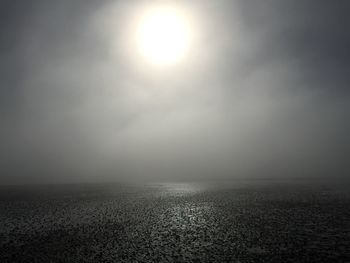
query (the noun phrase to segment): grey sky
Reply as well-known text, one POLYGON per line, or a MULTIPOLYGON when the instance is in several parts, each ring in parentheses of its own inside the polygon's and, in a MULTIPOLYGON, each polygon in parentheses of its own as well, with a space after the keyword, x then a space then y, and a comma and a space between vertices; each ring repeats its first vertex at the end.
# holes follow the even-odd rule
POLYGON ((31 0, 2 0, 0 4, 0 54, 1 182, 14 178, 40 178, 64 180, 75 178, 174 178, 258 177, 347 176, 350 170, 348 159, 350 152, 350 95, 349 91, 350 69, 350 34, 349 1, 299 0, 180 1, 193 15, 197 23, 198 36, 188 61, 168 69, 153 70, 133 60, 126 38, 129 15, 142 1, 31 0))

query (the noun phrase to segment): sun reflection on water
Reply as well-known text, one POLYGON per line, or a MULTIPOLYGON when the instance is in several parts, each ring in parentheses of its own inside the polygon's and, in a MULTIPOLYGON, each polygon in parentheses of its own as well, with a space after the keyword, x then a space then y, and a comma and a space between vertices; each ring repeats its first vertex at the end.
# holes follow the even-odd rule
POLYGON ((179 231, 190 231, 202 228, 206 228, 209 220, 212 214, 213 206, 212 208, 212 203, 201 200, 200 195, 207 189, 203 185, 191 183, 167 183, 155 186, 160 189, 160 197, 170 197, 172 205, 168 207, 160 217, 160 221, 167 225, 164 227, 170 231, 174 230, 179 231))
POLYGON ((183 196, 200 193, 206 190, 206 188, 204 185, 193 183, 158 183, 160 184, 155 184, 150 186, 153 187, 159 188, 159 193, 161 193, 161 195, 172 196, 183 196))

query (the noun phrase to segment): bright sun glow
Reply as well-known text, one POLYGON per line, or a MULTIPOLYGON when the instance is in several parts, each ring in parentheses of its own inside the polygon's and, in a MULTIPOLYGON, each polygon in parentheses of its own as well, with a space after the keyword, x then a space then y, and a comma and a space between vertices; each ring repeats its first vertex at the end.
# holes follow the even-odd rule
POLYGON ((184 59, 190 48, 191 40, 190 26, 185 16, 180 12, 174 8, 168 7, 157 7, 149 10, 140 20, 137 31, 137 44, 140 54, 148 61, 153 64, 160 65, 170 65, 176 63, 181 60, 184 59))

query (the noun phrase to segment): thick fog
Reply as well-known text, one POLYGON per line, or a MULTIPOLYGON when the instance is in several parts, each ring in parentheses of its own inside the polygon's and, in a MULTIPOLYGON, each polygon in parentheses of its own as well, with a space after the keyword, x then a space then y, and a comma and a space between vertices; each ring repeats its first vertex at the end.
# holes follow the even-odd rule
POLYGON ((158 68, 150 66, 135 54, 130 38, 133 20, 142 6, 163 1, 59 0, 2 0, 0 4, 0 156, 0 182, 60 181, 140 179, 168 180, 230 178, 344 177, 349 175, 350 137, 350 34, 349 1, 267 0, 212 1, 207 0, 173 1, 187 10, 193 21, 194 39, 189 56, 183 61, 170 67, 158 68))

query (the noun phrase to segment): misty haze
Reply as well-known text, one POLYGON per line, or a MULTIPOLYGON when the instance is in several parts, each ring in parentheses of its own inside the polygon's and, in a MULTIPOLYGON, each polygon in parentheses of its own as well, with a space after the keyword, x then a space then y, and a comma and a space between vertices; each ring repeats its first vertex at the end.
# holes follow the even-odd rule
POLYGON ((151 0, 59 0, 1 0, 0 8, 0 262, 346 262, 350 261, 350 50, 350 3, 345 0, 234 0, 151 0))

